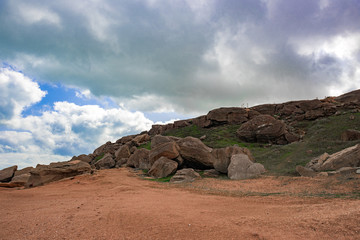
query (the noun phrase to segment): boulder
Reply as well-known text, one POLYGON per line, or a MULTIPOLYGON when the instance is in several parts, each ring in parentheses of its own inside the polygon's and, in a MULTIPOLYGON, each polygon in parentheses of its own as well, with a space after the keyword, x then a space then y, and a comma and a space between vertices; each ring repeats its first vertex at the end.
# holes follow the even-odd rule
POLYGON ((28 181, 31 175, 31 173, 26 173, 19 175, 15 176, 12 178, 11 183, 13 183, 20 186, 24 186, 28 181))
POLYGON ((97 170, 98 169, 109 169, 115 167, 115 161, 110 153, 106 153, 103 157, 96 162, 94 164, 97 170))
POLYGON ((331 155, 326 154, 326 153, 310 161, 306 166, 307 167, 312 169, 315 171, 322 171, 335 170, 339 169, 343 167, 360 167, 360 144, 357 144, 357 145, 350 147, 338 152, 331 155))
POLYGON ((198 169, 208 169, 213 168, 213 164, 215 161, 214 155, 213 157, 212 153, 211 155, 212 149, 208 147, 200 140, 196 138, 192 137, 185 137, 187 138, 180 139, 177 143, 179 147, 179 152, 181 156, 184 160, 184 164, 188 167, 190 167, 198 169))
POLYGON ((244 140, 248 142, 276 143, 286 133, 286 124, 281 121, 277 120, 273 117, 269 115, 259 115, 254 117, 254 118, 243 124, 241 126, 237 131, 237 134, 241 140, 244 140))
POLYGON ((92 155, 88 155, 82 154, 83 155, 75 156, 70 160, 80 160, 86 162, 90 164, 93 159, 92 155))
POLYGON ((231 158, 233 155, 242 153, 248 155, 250 160, 254 161, 254 159, 252 156, 250 151, 246 148, 242 148, 238 146, 233 146, 227 147, 225 148, 213 149, 212 154, 215 158, 214 163, 214 168, 218 171, 222 173, 227 173, 231 158))
POLYGON ((166 177, 170 175, 175 173, 177 169, 178 165, 178 163, 165 157, 162 157, 155 161, 150 170, 148 173, 149 175, 154 177, 157 178, 161 178, 166 177))
POLYGON ((19 186, 24 186, 28 181, 31 175, 31 171, 35 169, 32 167, 29 167, 19 170, 16 171, 13 178, 12 177, 11 183, 13 183, 19 186))
POLYGON ((360 131, 356 130, 349 129, 345 131, 344 131, 341 136, 341 140, 344 141, 352 141, 359 140, 360 138, 360 131))
POLYGON ((191 168, 183 168, 185 169, 178 170, 174 176, 170 179, 170 183, 185 183, 192 182, 198 179, 202 179, 201 178, 200 174, 195 171, 191 168))
POLYGON ((16 170, 17 170, 17 166, 15 166, 17 165, 13 166, 0 170, 0 182, 10 182, 13 177, 16 170))
POLYGON ((203 175, 203 177, 210 177, 215 178, 220 176, 221 174, 221 173, 214 169, 207 169, 209 170, 204 170, 203 175))
POLYGON ((318 173, 313 170, 312 169, 301 166, 296 166, 296 170, 301 176, 308 177, 313 177, 317 175, 317 174, 318 173))
POLYGON ((228 168, 228 177, 233 180, 254 178, 258 176, 265 172, 265 169, 263 165, 259 163, 253 163, 246 154, 236 154, 231 157, 231 161, 228 168))
POLYGON ((94 150, 93 154, 95 157, 101 155, 101 154, 112 153, 110 154, 114 155, 116 150, 120 147, 121 144, 117 143, 111 143, 109 140, 108 142, 102 145, 96 149, 94 150))
POLYGON ((52 163, 49 165, 39 165, 31 171, 31 175, 28 181, 25 185, 25 187, 34 187, 42 185, 51 182, 60 180, 64 178, 72 177, 78 175, 91 172, 91 167, 88 163, 78 160, 72 160, 74 161, 64 162, 52 163))
POLYGON ((129 146, 128 145, 124 145, 120 147, 115 153, 115 158, 116 162, 117 162, 124 158, 126 159, 130 157, 131 153, 130 152, 129 146))
POLYGON ((150 163, 151 165, 161 157, 165 157, 169 159, 174 159, 178 157, 179 155, 178 149, 179 149, 178 145, 174 142, 167 142, 160 144, 156 145, 156 147, 152 148, 149 155, 150 163))
POLYGON ((164 143, 173 142, 173 140, 166 136, 158 135, 154 135, 156 136, 152 137, 151 142, 151 149, 155 148, 156 146, 164 143))
POLYGON ((137 136, 133 139, 132 138, 132 142, 133 142, 135 146, 139 146, 144 143, 145 143, 150 140, 150 136, 149 135, 145 133, 146 134, 142 134, 137 136))
POLYGON ((146 169, 148 169, 151 167, 149 161, 149 155, 150 151, 144 148, 139 148, 141 149, 136 149, 135 151, 130 157, 127 162, 127 166, 130 167, 146 169))
POLYGON ((359 168, 353 167, 343 167, 339 169, 335 172, 337 172, 342 175, 344 175, 355 174, 358 169, 359 168))
POLYGON ((136 135, 127 135, 129 136, 125 136, 120 139, 117 140, 116 143, 125 144, 131 141, 135 138, 136 135))
POLYGON ((200 116, 196 118, 192 119, 192 123, 197 126, 204 128, 210 127, 211 125, 211 121, 207 119, 207 116, 205 115, 201 116, 200 116))
POLYGON ((234 107, 222 107, 224 108, 220 108, 212 110, 207 114, 207 119, 211 121, 216 124, 217 123, 242 123, 247 121, 248 119, 248 110, 244 108, 234 107))

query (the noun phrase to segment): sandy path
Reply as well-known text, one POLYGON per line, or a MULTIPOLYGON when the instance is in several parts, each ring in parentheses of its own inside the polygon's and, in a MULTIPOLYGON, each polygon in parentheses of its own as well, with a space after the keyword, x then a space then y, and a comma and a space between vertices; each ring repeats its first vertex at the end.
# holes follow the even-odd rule
POLYGON ((13 189, 0 189, 0 239, 187 239, 360 239, 360 200, 329 199, 315 198, 301 198, 282 196, 252 197, 231 197, 199 193, 182 188, 140 179, 126 169, 103 170, 92 176, 81 176, 36 188, 19 190, 13 189))

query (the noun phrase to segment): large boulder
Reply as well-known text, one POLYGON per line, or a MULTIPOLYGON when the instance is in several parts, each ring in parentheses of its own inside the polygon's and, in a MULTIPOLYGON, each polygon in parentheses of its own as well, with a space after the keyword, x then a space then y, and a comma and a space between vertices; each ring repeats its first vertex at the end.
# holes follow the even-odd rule
POLYGON ((127 166, 130 167, 145 169, 150 169, 149 155, 150 151, 144 148, 139 148, 141 149, 136 149, 135 151, 130 157, 127 162, 127 166))
POLYGON ((331 155, 329 155, 326 153, 310 161, 306 166, 306 167, 311 169, 315 171, 322 171, 335 170, 339 169, 343 167, 360 167, 360 144, 357 144, 357 145, 347 148, 341 151, 335 153, 331 155))
POLYGON ((158 145, 165 143, 171 142, 173 141, 170 137, 159 135, 154 135, 156 136, 152 137, 151 142, 151 149, 155 148, 158 145))
POLYGON ((115 153, 115 158, 116 162, 118 162, 122 160, 122 159, 126 159, 130 157, 131 153, 130 152, 129 146, 128 145, 124 145, 120 147, 115 153))
POLYGON ((185 169, 178 170, 174 176, 170 179, 170 183, 185 183, 192 182, 198 179, 202 179, 201 178, 200 174, 195 171, 191 168, 183 168, 185 169))
POLYGON ((42 185, 51 182, 60 180, 64 178, 72 177, 78 175, 91 172, 91 167, 88 163, 78 160, 66 162, 51 163, 50 165, 39 165, 31 171, 31 175, 26 184, 25 187, 34 187, 42 185))
POLYGON ((214 155, 213 157, 212 153, 211 155, 212 149, 208 147, 200 140, 196 138, 192 137, 187 137, 177 141, 177 143, 179 147, 179 152, 181 156, 184 160, 184 164, 188 167, 199 169, 208 169, 213 168, 213 164, 215 161, 214 155))
POLYGON ((207 120, 209 120, 216 124, 217 123, 242 123, 247 121, 248 119, 248 109, 236 107, 222 107, 224 108, 220 108, 212 110, 207 114, 207 120))
POLYGON ((228 177, 233 180, 254 178, 258 176, 265 172, 265 169, 263 165, 259 163, 253 163, 246 154, 236 154, 231 157, 231 161, 228 168, 228 177))
POLYGON ((169 159, 174 159, 178 157, 179 156, 179 152, 178 149, 179 149, 178 145, 174 142, 166 142, 161 144, 155 145, 155 147, 151 149, 149 156, 150 162, 151 165, 161 157, 165 157, 169 159))
POLYGON ((231 146, 224 148, 215 149, 212 151, 212 155, 213 155, 215 159, 214 164, 214 168, 218 171, 222 173, 227 173, 231 158, 233 155, 242 153, 248 155, 250 160, 254 161, 254 159, 249 150, 249 149, 240 147, 235 145, 236 146, 231 146))
POLYGON ((95 164, 96 169, 109 169, 115 167, 115 161, 110 153, 106 153, 103 157, 96 162, 95 162, 94 166, 95 164))
POLYGON ((349 130, 344 131, 341 136, 341 140, 344 141, 352 141, 359 140, 360 138, 360 131, 351 129, 347 129, 349 130))
POLYGON ((133 144, 136 146, 140 146, 141 144, 145 143, 150 140, 150 136, 146 133, 145 134, 141 134, 132 139, 133 144))
POLYGON ((80 160, 86 162, 90 164, 93 159, 93 155, 91 154, 92 155, 81 154, 83 155, 75 156, 70 160, 80 160))
POLYGON ((13 178, 12 177, 11 183, 13 183, 19 186, 24 186, 28 181, 31 175, 31 171, 35 169, 32 167, 29 167, 19 170, 16 171, 13 178))
POLYGON ((150 170, 148 173, 149 175, 154 177, 157 178, 161 178, 169 176, 177 171, 178 163, 165 157, 162 157, 155 161, 150 170))
POLYGON ((254 117, 254 118, 243 124, 241 126, 237 131, 237 134, 241 140, 244 140, 248 142, 277 143, 281 140, 283 140, 286 132, 286 124, 279 120, 277 120, 273 117, 269 115, 259 115, 254 117))
POLYGON ((10 182, 13 177, 16 170, 17 170, 17 166, 15 165, 16 166, 12 166, 4 169, 0 171, 0 182, 10 182))

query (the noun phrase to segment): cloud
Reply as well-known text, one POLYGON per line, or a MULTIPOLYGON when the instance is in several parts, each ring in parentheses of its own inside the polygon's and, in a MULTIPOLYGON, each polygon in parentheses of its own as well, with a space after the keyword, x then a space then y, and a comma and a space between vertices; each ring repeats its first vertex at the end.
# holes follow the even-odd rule
MULTIPOLYGON (((0 168, 14 164, 24 167, 26 164, 34 166, 34 163, 48 163, 62 160, 68 160, 71 156, 85 153, 90 153, 97 147, 108 141, 115 141, 123 136, 138 133, 145 130, 149 130, 153 122, 145 117, 143 113, 139 112, 132 112, 122 107, 114 107, 104 108, 97 105, 79 105, 65 101, 55 102, 52 108, 46 108, 38 115, 30 115, 24 116, 22 113, 25 107, 29 107, 33 104, 40 101, 45 94, 40 88, 38 84, 21 73, 9 68, 2 68, 0 74, 1 108, 2 117, 0 135, 0 168)), ((85 96, 92 97, 89 91, 83 90, 85 96)))
POLYGON ((112 0, 94 1, 54 1, 34 0, 30 6, 26 1, 17 1, 18 8, 12 2, 5 0, 0 3, 0 21, 8 23, 0 25, 0 48, 2 60, 18 66, 31 76, 42 81, 57 82, 88 90, 96 96, 107 96, 117 99, 118 103, 142 111, 173 111, 183 113, 202 114, 216 107, 250 105, 268 102, 280 102, 288 100, 321 97, 360 88, 359 77, 358 36, 360 32, 360 4, 358 0, 339 1, 237 0, 181 1, 141 0, 117 2, 112 0), (16 21, 15 16, 28 11, 31 17, 26 22, 16 21), (30 13, 36 11, 40 12, 37 19, 30 13))
POLYGON ((38 84, 22 74, 22 73, 14 71, 8 68, 0 68, 0 122, 4 120, 9 120, 15 116, 19 116, 23 110, 33 104, 38 102, 44 97, 46 93, 40 89, 38 84))

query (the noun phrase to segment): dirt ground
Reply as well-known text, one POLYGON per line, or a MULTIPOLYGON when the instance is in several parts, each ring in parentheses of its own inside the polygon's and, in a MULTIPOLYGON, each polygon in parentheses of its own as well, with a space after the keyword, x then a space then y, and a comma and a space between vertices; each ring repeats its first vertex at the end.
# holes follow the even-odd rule
POLYGON ((155 239, 360 239, 360 199, 348 198, 347 193, 359 190, 351 181, 282 177, 266 177, 243 181, 232 181, 206 178, 190 184, 178 185, 142 180, 136 173, 124 168, 100 171, 93 175, 85 175, 48 184, 44 186, 30 189, 10 189, 0 188, 0 239, 155 239))

